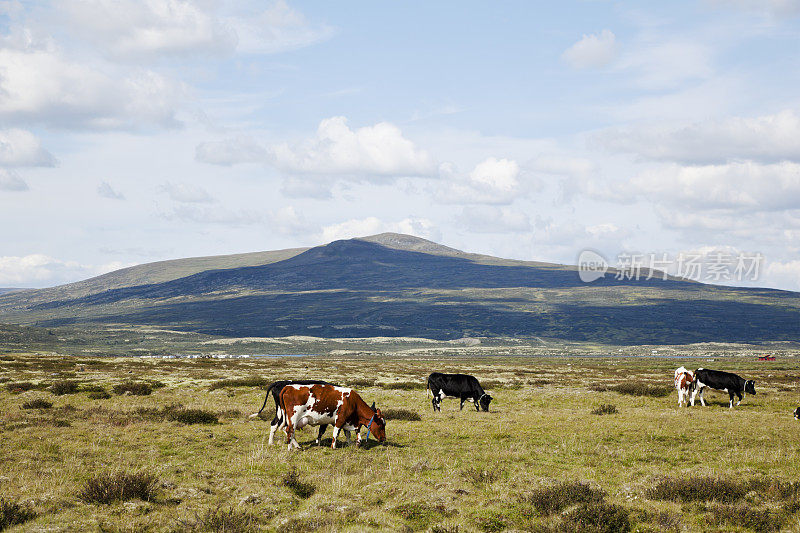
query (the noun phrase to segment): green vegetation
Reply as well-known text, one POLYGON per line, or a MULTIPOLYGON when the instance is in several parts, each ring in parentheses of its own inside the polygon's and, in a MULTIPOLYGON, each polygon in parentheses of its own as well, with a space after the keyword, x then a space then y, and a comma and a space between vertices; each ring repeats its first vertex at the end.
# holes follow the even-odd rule
POLYGON ((6 516, 24 517, 23 530, 92 531, 327 531, 404 530, 449 532, 496 531, 800 531, 800 486, 796 474, 800 451, 796 440, 798 424, 789 413, 796 407, 800 360, 787 357, 765 365, 751 357, 721 357, 705 354, 695 359, 618 358, 442 357, 426 354, 403 357, 374 356, 225 359, 162 359, 59 357, 9 354, 0 358, 0 404, 14 407, 0 411, 0 472, 6 516), (280 431, 272 448, 267 444, 268 422, 244 416, 260 408, 265 393, 258 386, 210 388, 214 382, 259 376, 269 381, 288 377, 325 379, 337 383, 422 383, 431 370, 469 373, 494 386, 492 412, 460 411, 457 401, 444 402, 442 412, 433 413, 423 389, 357 388, 367 403, 375 402, 387 416, 387 445, 347 446, 343 435, 334 451, 329 428, 320 447, 315 445, 317 427, 297 431, 302 450, 288 452, 280 431), (691 369, 702 366, 731 371, 755 380, 758 396, 748 396, 738 408, 728 410, 726 393, 707 392, 708 407, 676 408, 676 396, 627 395, 611 390, 589 391, 593 384, 647 383, 649 387, 669 386, 680 363, 691 369), (166 385, 149 395, 120 394, 98 402, 82 392, 129 382, 166 385), (39 387, 63 379, 79 382, 82 393, 53 398, 39 387), (55 404, 46 410, 17 408, 44 396, 55 404), (594 416, 592 410, 614 403, 619 412, 611 416, 594 416), (12 392, 6 383, 36 383, 28 391, 12 392), (209 425, 188 422, 217 419, 209 425))
POLYGON ((592 414, 599 415, 614 414, 618 413, 616 406, 612 404, 601 404, 596 408, 592 410, 592 414))
POLYGON ((33 510, 26 506, 14 501, 10 501, 0 497, 0 531, 15 525, 22 524, 35 518, 37 515, 33 510))
POLYGON ((37 398, 25 402, 20 406, 24 409, 49 409, 54 405, 49 401, 42 398, 37 398))
POLYGON ((126 382, 115 385, 112 388, 113 393, 119 395, 127 394, 141 396, 150 395, 153 390, 150 384, 142 382, 126 382))

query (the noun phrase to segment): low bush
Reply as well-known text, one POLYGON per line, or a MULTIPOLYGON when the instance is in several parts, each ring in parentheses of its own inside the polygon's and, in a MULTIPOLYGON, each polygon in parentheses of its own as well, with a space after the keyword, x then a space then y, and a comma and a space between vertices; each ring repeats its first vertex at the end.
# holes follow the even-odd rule
POLYGON ((743 498, 750 489, 747 483, 712 477, 691 476, 684 478, 665 478, 661 480, 654 486, 646 491, 646 495, 649 499, 680 502, 697 502, 714 501, 726 503, 732 503, 743 498))
POLYGON ((253 387, 266 388, 273 382, 266 378, 255 376, 249 376, 251 377, 239 378, 233 378, 220 380, 212 383, 209 389, 211 391, 222 388, 239 387, 253 387))
POLYGON ((35 389, 42 388, 42 387, 37 385, 30 382, 10 382, 6 384, 6 388, 9 392, 13 393, 17 393, 24 392, 35 389))
POLYGON ((784 516, 768 509, 760 509, 741 504, 733 505, 723 505, 720 504, 710 507, 711 515, 710 523, 718 526, 726 525, 746 528, 758 532, 771 532, 780 530, 785 520, 784 516))
POLYGON ((425 384, 423 382, 409 381, 403 381, 399 382, 383 383, 378 384, 385 389, 398 390, 420 390, 425 388, 425 384))
POLYGON ((632 530, 628 511, 621 506, 599 502, 581 504, 575 509, 567 513, 563 518, 561 530, 565 532, 576 533, 626 533, 632 530))
POLYGON ((112 390, 116 395, 128 394, 140 396, 149 395, 152 393, 152 388, 150 384, 142 382, 126 382, 115 385, 112 390))
POLYGON ((98 474, 89 479, 78 496, 87 503, 108 504, 117 501, 125 501, 133 499, 139 499, 145 501, 152 501, 157 494, 158 480, 153 474, 142 471, 133 473, 119 472, 98 474))
POLYGON ((397 408, 388 408, 382 411, 385 420, 393 420, 416 421, 420 421, 421 417, 418 412, 407 409, 397 408))
POLYGON ((259 529, 259 521, 257 517, 248 512, 239 510, 233 507, 226 509, 219 507, 212 509, 208 509, 203 516, 190 523, 184 522, 180 522, 180 529, 184 531, 216 533, 220 532, 225 533, 248 533, 259 529))
POLYGON ((36 398, 38 399, 33 399, 23 403, 21 407, 24 409, 47 409, 51 408, 53 404, 49 401, 41 398, 36 398))
POLYGON ((353 388, 360 388, 373 387, 377 384, 375 379, 359 378, 355 378, 346 380, 346 386, 353 388))
POLYGON ((594 488, 587 484, 580 482, 562 482, 556 485, 535 490, 522 495, 521 501, 533 506, 540 515, 549 515, 558 512, 574 504, 590 504, 603 501, 605 494, 602 490, 594 488))
POLYGON ((501 469, 497 468, 482 469, 477 467, 470 467, 461 472, 465 479, 476 485, 493 483, 499 480, 504 472, 501 469))
POLYGON ((592 414, 599 415, 614 414, 618 413, 616 406, 612 404, 601 404, 600 406, 591 411, 592 414))
POLYGON ((172 420, 185 424, 216 424, 219 422, 217 414, 203 409, 182 409, 169 412, 167 417, 172 420))
POLYGON ((291 468, 284 476, 282 479, 282 483, 285 487, 289 488, 292 493, 302 499, 306 499, 313 495, 316 490, 316 486, 312 483, 302 481, 296 468, 291 468))
POLYGON ((80 390, 80 385, 77 381, 67 380, 60 380, 55 382, 51 385, 50 389, 53 394, 58 395, 77 394, 80 390))
POLYGON ((111 395, 105 390, 104 389, 97 391, 93 391, 88 394, 88 398, 91 399, 107 399, 111 397, 111 395))
POLYGON ((34 510, 29 507, 0 497, 0 531, 12 526, 22 524, 35 518, 37 514, 34 510))

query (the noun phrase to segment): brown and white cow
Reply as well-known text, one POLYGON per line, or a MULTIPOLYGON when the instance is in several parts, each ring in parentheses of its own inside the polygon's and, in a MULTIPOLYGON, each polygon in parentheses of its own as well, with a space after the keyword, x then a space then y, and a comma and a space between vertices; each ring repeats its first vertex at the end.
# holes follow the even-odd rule
POLYGON ((301 447, 294 437, 294 431, 308 425, 330 424, 334 426, 332 448, 336 448, 336 440, 340 431, 344 429, 349 444, 350 440, 350 431, 355 430, 357 434, 357 445, 361 443, 360 428, 365 425, 378 441, 382 442, 386 441, 385 430, 385 420, 380 410, 375 408, 375 403, 370 407, 353 389, 326 384, 303 385, 289 384, 283 388, 280 394, 280 405, 286 415, 285 420, 288 449, 301 447))
POLYGON ((678 393, 678 407, 688 405, 688 401, 694 380, 693 373, 682 366, 675 370, 674 382, 678 393))

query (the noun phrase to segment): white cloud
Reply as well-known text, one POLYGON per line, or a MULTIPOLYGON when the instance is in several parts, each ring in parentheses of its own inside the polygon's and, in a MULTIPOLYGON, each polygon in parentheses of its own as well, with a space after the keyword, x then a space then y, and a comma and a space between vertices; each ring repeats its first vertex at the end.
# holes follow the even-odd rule
POLYGON ((42 147, 41 141, 28 130, 14 129, 0 130, 0 166, 7 167, 53 167, 57 162, 55 157, 42 147))
POLYGON ((785 288, 789 290, 800 291, 800 260, 791 260, 787 261, 766 261, 760 281, 768 286, 785 288))
POLYGON ((119 200, 124 200, 125 196, 121 193, 113 189, 113 188, 108 182, 104 181, 97 187, 97 192, 99 196, 110 199, 119 200))
POLYGON ((57 6, 72 29, 82 37, 116 57, 129 58, 151 57, 157 58, 167 54, 230 52, 235 48, 237 41, 236 33, 229 25, 222 22, 215 13, 215 2, 184 0, 60 0, 57 6))
POLYGON ((635 192, 659 202, 667 202, 684 207, 705 208, 733 208, 743 210, 769 210, 796 209, 800 204, 800 163, 785 162, 763 165, 750 161, 718 165, 694 166, 669 165, 647 171, 631 180, 631 186, 635 192))
POLYGON ((430 155, 415 146, 413 142, 405 138, 399 128, 392 124, 385 122, 352 130, 348 127, 346 117, 334 117, 322 120, 314 137, 296 144, 283 143, 270 147, 272 165, 290 174, 311 174, 348 176, 362 179, 379 177, 430 176, 434 175, 436 167, 430 155))
POLYGON ((200 186, 184 183, 176 183, 166 182, 161 188, 173 201, 185 203, 211 203, 215 201, 208 192, 200 186))
POLYGON ((20 192, 29 190, 27 183, 13 170, 0 169, 0 191, 15 192, 20 192))
POLYGON ((266 218, 267 222, 271 228, 284 235, 303 235, 311 233, 317 228, 307 220, 303 214, 299 212, 292 206, 286 206, 279 209, 269 212, 266 218))
POLYGON ((87 265, 74 261, 59 260, 44 254, 31 254, 24 256, 0 256, 0 286, 41 287, 39 286, 53 285, 94 276, 129 266, 129 264, 116 262, 100 265, 87 265))
POLYGON ((291 206, 285 206, 276 210, 261 211, 242 209, 232 209, 217 205, 213 206, 184 203, 174 205, 171 210, 159 213, 161 217, 168 220, 176 220, 192 224, 201 224, 232 227, 259 226, 265 226, 268 231, 285 235, 309 235, 317 231, 318 227, 309 222, 304 215, 291 206))
POLYGON ((466 176, 459 175, 452 165, 444 164, 440 169, 441 176, 447 179, 447 183, 439 190, 438 199, 446 203, 488 204, 509 204, 522 194, 522 187, 519 180, 520 174, 520 167, 516 161, 503 158, 490 157, 476 165, 472 171, 466 176))
POLYGON ((620 71, 629 71, 634 74, 636 83, 645 88, 660 90, 679 87, 684 88, 687 83, 711 78, 714 73, 713 63, 714 49, 705 43, 697 41, 673 39, 642 40, 631 47, 629 52, 621 57, 616 69, 620 71))
POLYGON ((335 33, 334 28, 324 24, 311 24, 301 12, 290 7, 285 0, 276 0, 266 9, 260 12, 228 18, 227 22, 236 31, 239 41, 238 50, 245 53, 262 54, 271 54, 304 47, 323 41, 329 38, 335 33))
POLYGON ((403 233, 436 241, 441 238, 440 232, 430 220, 423 218, 409 217, 397 222, 385 222, 375 217, 369 217, 362 219, 351 219, 344 222, 323 227, 321 233, 321 239, 325 242, 330 242, 336 240, 362 237, 387 232, 403 233))
POLYGON ((217 141, 201 143, 197 146, 195 152, 195 157, 198 161, 210 164, 225 166, 231 166, 236 164, 249 163, 265 163, 268 159, 268 152, 263 146, 250 137, 244 136, 217 141))
POLYGON ((524 213, 507 207, 483 206, 465 207, 457 218, 458 227, 474 233, 514 233, 527 232, 532 229, 529 217, 524 213))
POLYGON ((615 35, 610 30, 604 29, 598 34, 584 34, 581 40, 575 43, 562 54, 562 58, 572 66, 581 69, 583 68, 602 67, 613 61, 618 52, 618 47, 615 35))
POLYGON ((0 50, 0 120, 7 122, 35 123, 58 128, 114 129, 146 126, 173 127, 178 125, 175 114, 180 102, 186 95, 185 86, 147 69, 121 70, 109 64, 90 65, 71 60, 53 47, 18 49, 8 47, 0 50))
POLYGON ((331 188, 332 184, 322 180, 305 177, 301 178, 290 177, 283 180, 280 191, 285 197, 294 198, 332 199, 332 194, 331 188))
POLYGON ((646 158, 693 164, 716 163, 745 159, 752 159, 764 162, 774 162, 784 160, 800 161, 800 116, 793 110, 785 110, 776 114, 750 118, 733 117, 723 120, 699 122, 679 127, 656 126, 606 130, 595 134, 594 141, 611 150, 633 153, 646 158))

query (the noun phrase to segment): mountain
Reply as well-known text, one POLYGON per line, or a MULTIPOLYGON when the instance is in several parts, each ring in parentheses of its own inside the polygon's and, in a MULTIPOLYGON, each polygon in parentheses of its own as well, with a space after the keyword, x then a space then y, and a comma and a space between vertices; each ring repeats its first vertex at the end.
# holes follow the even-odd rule
POLYGON ((463 252, 408 235, 383 234, 359 239, 344 240, 313 248, 230 256, 141 265, 68 286, 0 296, 0 323, 50 327, 93 324, 143 325, 237 337, 305 335, 327 337, 405 336, 450 339, 472 336, 534 336, 618 344, 676 344, 707 341, 734 342, 800 340, 800 294, 779 290, 719 287, 678 279, 618 280, 610 274, 589 284, 581 282, 574 266, 509 260, 463 252))

